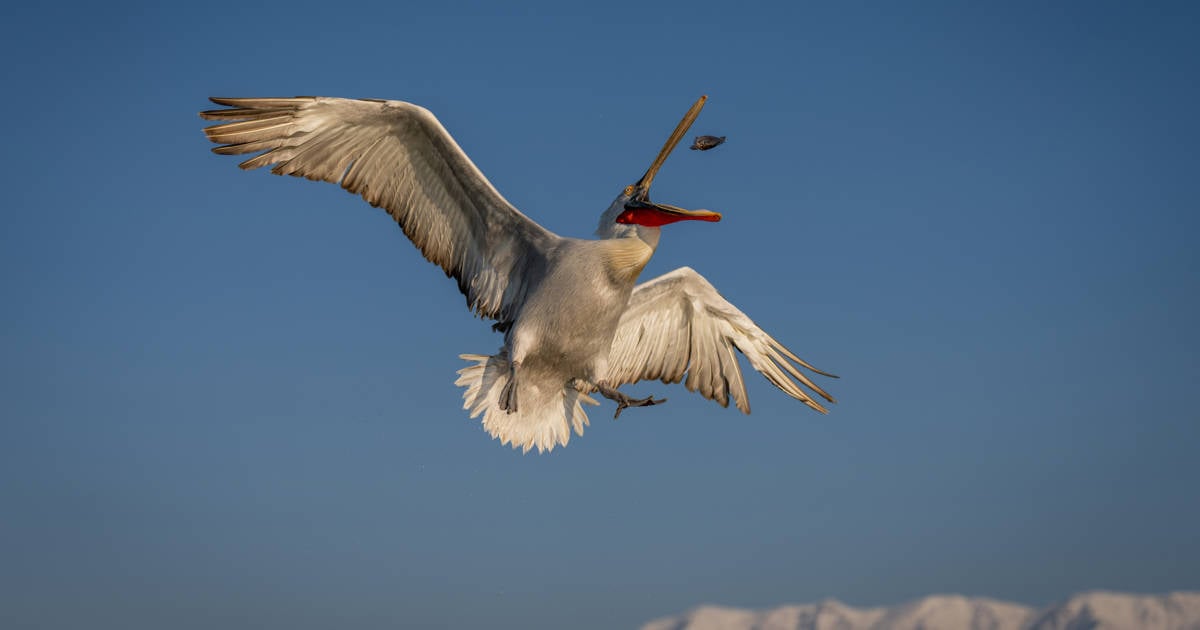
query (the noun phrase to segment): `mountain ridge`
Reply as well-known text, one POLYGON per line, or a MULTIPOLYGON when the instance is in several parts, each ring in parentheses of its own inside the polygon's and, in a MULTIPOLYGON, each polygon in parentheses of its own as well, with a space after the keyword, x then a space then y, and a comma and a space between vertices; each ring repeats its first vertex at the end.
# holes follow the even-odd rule
POLYGON ((1200 630, 1200 592, 1181 591, 1150 595, 1098 590, 1080 593, 1042 609, 985 597, 970 597, 952 594, 936 594, 892 606, 857 608, 832 599, 806 604, 796 604, 758 610, 708 605, 701 605, 682 614, 653 620, 643 626, 641 630, 1200 630))

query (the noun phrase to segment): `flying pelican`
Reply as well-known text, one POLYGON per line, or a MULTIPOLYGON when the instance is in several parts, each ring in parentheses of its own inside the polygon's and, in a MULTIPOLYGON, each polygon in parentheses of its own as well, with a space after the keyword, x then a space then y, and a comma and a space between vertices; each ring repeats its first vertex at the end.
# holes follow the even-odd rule
POLYGON ((651 202, 648 192, 657 172, 695 120, 708 97, 702 96, 687 112, 641 179, 625 187, 601 216, 596 240, 559 237, 525 216, 500 195, 430 111, 408 102, 320 97, 270 98, 210 98, 226 108, 200 112, 203 119, 223 121, 204 130, 221 155, 257 154, 239 165, 246 170, 272 165, 271 172, 334 183, 388 212, 425 257, 456 280, 471 311, 496 321, 492 329, 504 334, 503 346, 493 355, 460 354, 470 365, 460 370, 456 385, 464 387, 464 407, 492 437, 523 450, 550 451, 590 424, 581 404, 599 405, 589 394, 597 393, 618 403, 617 415, 625 408, 658 404, 666 399, 633 399, 616 388, 651 378, 670 384, 685 379, 685 387, 727 407, 731 397, 742 413, 751 412, 735 348, 775 386, 818 412, 828 412, 800 383, 831 403, 835 400, 796 367, 833 377, 797 357, 721 296, 704 277, 686 266, 637 285, 637 279, 658 245, 661 226, 683 220, 720 221, 721 214, 651 202))

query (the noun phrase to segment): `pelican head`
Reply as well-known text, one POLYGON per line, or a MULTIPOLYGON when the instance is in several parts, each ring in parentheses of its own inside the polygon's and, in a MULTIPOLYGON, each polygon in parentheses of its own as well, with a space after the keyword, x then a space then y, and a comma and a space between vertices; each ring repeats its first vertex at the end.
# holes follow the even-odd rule
POLYGON ((701 96, 686 113, 643 176, 635 183, 627 186, 603 215, 597 232, 599 236, 620 237, 636 231, 641 236, 647 229, 656 232, 659 226, 684 220, 721 221, 721 213, 704 210, 687 210, 676 206, 652 202, 649 198, 649 190, 657 173, 667 158, 685 135, 705 104, 707 96, 701 96))

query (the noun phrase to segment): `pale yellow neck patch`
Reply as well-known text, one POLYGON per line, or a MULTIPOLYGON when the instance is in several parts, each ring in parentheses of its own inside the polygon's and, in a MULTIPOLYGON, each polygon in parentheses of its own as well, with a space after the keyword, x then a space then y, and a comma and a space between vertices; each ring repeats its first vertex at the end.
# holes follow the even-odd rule
POLYGON ((603 260, 608 270, 613 276, 626 280, 636 279, 651 258, 654 250, 638 238, 618 238, 601 241, 604 254, 603 260))

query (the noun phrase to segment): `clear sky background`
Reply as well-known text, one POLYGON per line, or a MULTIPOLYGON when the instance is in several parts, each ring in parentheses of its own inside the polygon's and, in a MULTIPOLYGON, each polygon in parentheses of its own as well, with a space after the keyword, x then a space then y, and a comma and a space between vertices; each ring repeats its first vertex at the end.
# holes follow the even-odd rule
POLYGON ((245 3, 214 4, 10 3, 1 20, 4 214, 0 260, 0 627, 146 628, 628 627, 705 602, 761 607, 833 597, 857 605, 887 604, 942 591, 1044 604, 1088 588, 1153 592, 1200 588, 1200 415, 1194 398, 1200 382, 1200 9, 1193 3, 673 3, 245 3), (385 214, 330 185, 237 170, 235 158, 211 155, 198 115, 208 97, 298 94, 403 99, 430 107, 506 198, 562 235, 588 236, 611 199, 638 177, 694 98, 711 97, 693 132, 729 136, 727 144, 709 153, 678 151, 656 179, 655 200, 723 211, 723 223, 669 225, 645 278, 688 264, 799 355, 843 377, 828 387, 841 401, 828 417, 812 413, 750 372, 751 417, 656 382, 629 391, 670 397, 667 406, 629 411, 614 423, 611 403, 592 411, 588 433, 549 455, 522 455, 492 440, 460 410, 459 353, 493 353, 501 339, 468 313, 454 284, 421 257, 385 214))

